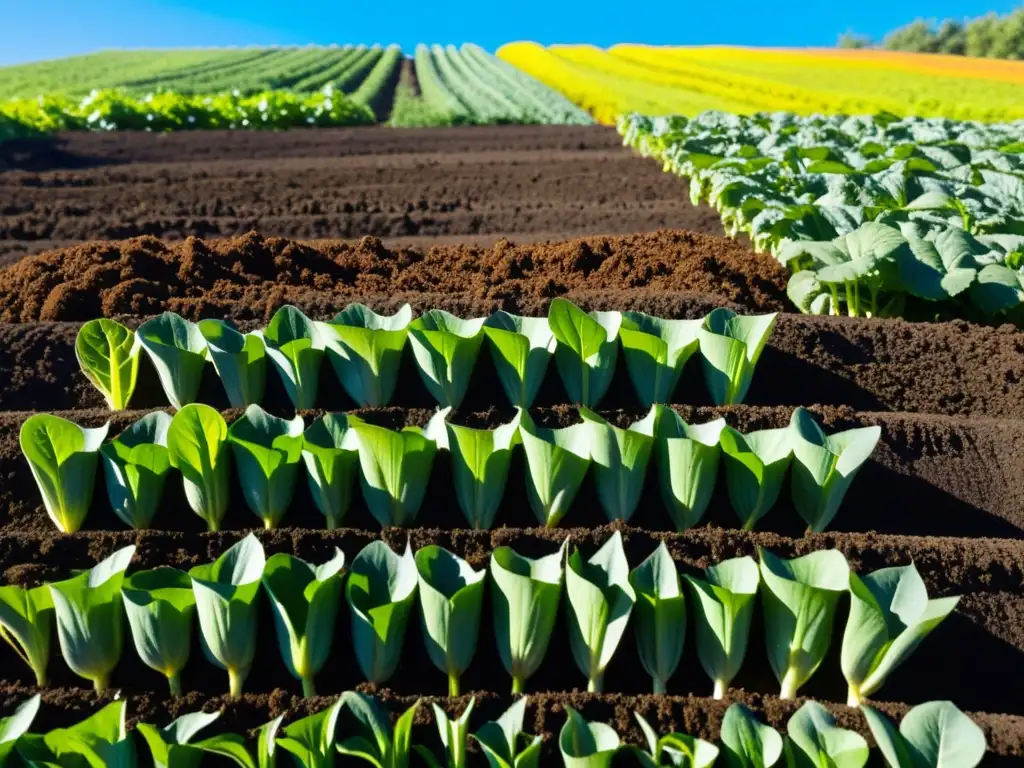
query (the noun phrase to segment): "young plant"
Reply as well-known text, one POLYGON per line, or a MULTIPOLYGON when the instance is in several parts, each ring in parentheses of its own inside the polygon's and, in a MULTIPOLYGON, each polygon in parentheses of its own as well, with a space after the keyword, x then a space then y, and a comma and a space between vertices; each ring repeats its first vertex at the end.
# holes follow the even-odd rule
POLYGON ((557 342, 555 358, 560 377, 571 402, 588 407, 596 407, 606 393, 613 378, 618 349, 618 337, 623 315, 618 312, 599 312, 587 313, 565 299, 555 297, 550 304, 548 318, 550 328, 557 342))
POLYGON ((219 531, 229 503, 231 453, 227 442, 228 428, 221 414, 207 405, 191 404, 181 409, 173 418, 167 432, 167 448, 171 465, 181 471, 186 498, 193 511, 205 521, 209 531, 219 531))
POLYGON ((533 560, 518 554, 508 547, 499 547, 492 552, 490 570, 493 585, 492 596, 496 640, 503 665, 512 677, 512 693, 523 693, 525 681, 536 672, 545 656, 557 616, 564 575, 566 540, 556 553, 533 560))
POLYGON ((717 475, 720 456, 720 435, 725 426, 724 418, 698 425, 689 425, 670 407, 657 405, 656 410, 656 444, 659 484, 662 499, 677 530, 684 531, 700 522, 712 498, 717 475))
POLYGON ((577 549, 569 558, 566 573, 566 587, 569 604, 569 620, 570 640, 574 658, 579 669, 588 679, 588 692, 602 691, 604 672, 620 642, 636 600, 636 595, 629 579, 629 569, 620 532, 616 531, 586 563, 577 549))
POLYGON ((687 734, 671 733, 659 738, 656 731, 638 712, 634 712, 634 716, 640 726, 648 746, 647 752, 634 748, 634 752, 644 767, 652 767, 666 765, 690 768, 710 768, 716 760, 720 751, 713 744, 687 734))
POLYGON ((787 764, 793 768, 817 768, 821 766, 835 766, 839 768, 862 768, 868 760, 869 748, 864 738, 856 732, 838 727, 832 714, 817 702, 808 701, 788 720, 785 747, 787 764))
POLYGON ((44 584, 34 588, 27 589, 13 585, 0 587, 0 635, 14 651, 33 671, 37 686, 44 688, 47 684, 47 670, 50 654, 54 615, 53 603, 48 585, 44 584))
POLYGON ((89 381, 101 392, 109 408, 116 411, 125 410, 133 394, 137 379, 140 351, 136 343, 134 332, 117 322, 106 317, 86 322, 81 328, 76 338, 75 351, 80 368, 89 381))
POLYGON ((389 404, 396 387, 403 352, 413 314, 410 305, 404 304, 393 316, 378 315, 363 304, 354 303, 349 305, 328 324, 323 324, 327 356, 343 388, 349 397, 361 407, 379 407, 389 404))
POLYGON ((318 325, 293 306, 286 305, 278 309, 270 323, 262 332, 267 355, 278 374, 287 394, 296 410, 314 409, 317 397, 320 369, 325 352, 325 333, 318 325))
POLYGON ((764 549, 759 549, 765 621, 766 645, 770 663, 781 686, 780 698, 786 699, 795 697, 800 687, 809 680, 823 660, 831 639, 836 606, 840 597, 849 590, 850 570, 845 557, 837 550, 822 550, 789 560, 779 558, 764 549))
POLYGON ((259 623, 258 616, 259 591, 266 560, 262 545, 254 535, 249 534, 227 550, 213 563, 196 566, 190 570, 199 618, 201 644, 205 655, 212 664, 228 672, 229 692, 232 697, 240 696, 254 656, 259 623))
POLYGON ((137 758, 132 733, 127 730, 126 723, 127 701, 121 700, 110 703, 94 714, 68 728, 52 729, 44 735, 26 733, 18 740, 16 747, 18 754, 30 766, 72 766, 76 768, 136 768, 137 758))
POLYGON ((590 451, 594 478, 598 493, 598 500, 607 518, 611 521, 618 519, 629 521, 638 506, 644 488, 649 460, 655 443, 654 434, 658 413, 653 407, 648 416, 635 422, 627 430, 616 427, 589 409, 581 406, 580 415, 590 428, 590 451))
POLYGON ((855 706, 879 689, 895 668, 902 664, 932 630, 936 628, 956 607, 960 597, 929 599, 925 585, 915 566, 884 568, 861 577, 850 572, 851 609, 843 638, 841 666, 849 687, 848 705, 855 706))
POLYGON ((21 448, 42 496, 46 512, 61 533, 75 533, 81 528, 92 502, 99 450, 109 430, 109 423, 96 429, 88 429, 56 416, 47 414, 35 414, 27 419, 21 427, 19 438, 21 448))
POLYGON ((296 765, 305 768, 332 768, 335 764, 335 751, 339 746, 336 741, 337 724, 344 704, 344 697, 348 694, 344 694, 330 706, 314 714, 295 721, 282 729, 282 735, 276 738, 276 745, 290 753, 296 765))
POLYGON ((385 542, 377 540, 364 547, 353 561, 345 588, 345 597, 352 614, 352 639, 356 657, 363 674, 368 681, 379 684, 387 681, 394 673, 400 659, 410 612, 414 602, 417 585, 416 564, 409 544, 401 556, 395 554, 385 542))
POLYGON ((734 703, 727 709, 722 722, 720 739, 729 768, 770 768, 777 763, 783 752, 783 739, 775 729, 759 721, 747 707, 739 703, 734 703))
POLYGON ((435 667, 447 675, 449 696, 459 696, 459 679, 471 662, 476 650, 486 569, 476 571, 470 564, 439 546, 431 545, 419 549, 415 555, 424 636, 428 654, 435 667))
POLYGON ((721 406, 742 403, 749 388, 756 365, 776 320, 776 313, 753 316, 740 316, 725 308, 717 308, 705 317, 697 332, 702 360, 705 383, 714 403, 721 406))
POLYGON ((728 494, 731 504, 741 523, 744 530, 753 530, 756 524, 777 502, 792 457, 791 432, 789 428, 759 430, 744 434, 725 426, 720 437, 720 445, 723 452, 728 494))
POLYGON ((343 414, 328 413, 315 421, 303 433, 302 455, 307 471, 307 479, 310 493, 317 508, 324 516, 328 530, 340 527, 352 501, 358 464, 358 437, 356 432, 350 428, 348 418, 343 414))
POLYGON ((653 317, 640 312, 624 312, 619 335, 627 368, 632 385, 641 404, 648 407, 658 403, 670 402, 686 363, 698 348, 697 332, 703 320, 675 320, 653 317))
POLYGON ((543 382, 551 357, 555 350, 556 341, 547 318, 541 317, 522 317, 498 310, 485 320, 483 331, 489 341, 493 362, 504 391, 512 406, 525 409, 531 407, 543 382))
POLYGON ((261 519, 266 529, 276 528, 290 505, 293 495, 303 448, 303 419, 298 414, 290 421, 267 414, 259 405, 250 405, 242 416, 233 423, 228 431, 228 440, 231 445, 244 497, 251 511, 261 519))
POLYGON ((167 726, 162 728, 145 723, 139 723, 136 727, 148 745, 155 768, 197 768, 206 754, 220 756, 243 768, 255 768, 242 736, 237 734, 220 734, 198 741, 193 741, 195 736, 218 719, 222 715, 220 711, 211 713, 195 712, 180 716, 167 726))
POLYGON ((259 728, 256 744, 257 768, 277 768, 277 737, 285 716, 281 715, 266 723, 259 728))
POLYGON ((610 768, 620 748, 620 740, 614 729, 603 723, 590 723, 573 708, 567 705, 565 708, 567 719, 559 734, 559 747, 565 768, 610 768))
POLYGON ((136 343, 146 351, 157 373, 163 389, 171 405, 176 409, 181 409, 184 405, 195 402, 202 380, 206 359, 206 340, 197 325, 172 312, 166 312, 141 324, 136 333, 136 343))
POLYGON ((75 674, 92 682, 96 691, 105 691, 111 673, 120 659, 124 643, 124 610, 121 591, 125 571, 135 551, 135 546, 131 545, 116 552, 90 569, 67 580, 49 584, 60 647, 66 663, 75 674))
POLYGON ((522 441, 526 461, 527 495, 531 507, 540 523, 548 527, 556 527, 567 512, 579 490, 590 465, 590 444, 591 428, 586 422, 562 428, 545 428, 537 427, 527 412, 523 411, 520 417, 519 435, 522 441))
POLYGON ((721 699, 741 667, 745 658, 760 576, 757 564, 750 556, 725 560, 704 570, 705 580, 684 575, 694 599, 697 648, 701 665, 713 683, 713 698, 721 699))
POLYGON ((5 764, 15 749, 21 737, 27 733, 38 711, 41 699, 40 694, 35 694, 20 704, 12 715, 0 719, 0 765, 5 764))
POLYGON ((376 700, 360 693, 348 691, 341 695, 343 723, 342 733, 351 734, 337 743, 337 751, 344 756, 370 763, 376 768, 408 768, 411 748, 411 735, 413 722, 419 706, 418 700, 400 716, 392 729, 390 714, 376 700))
POLYGON ((513 703, 497 720, 485 723, 473 736, 483 751, 491 768, 538 768, 543 740, 541 736, 524 734, 523 730, 527 701, 527 697, 523 696, 513 703))
POLYGON ((461 715, 455 719, 450 719, 445 711, 435 704, 431 704, 436 724, 445 752, 445 763, 439 762, 430 750, 421 746, 414 746, 415 750, 431 768, 466 768, 468 761, 469 719, 475 705, 475 696, 471 700, 461 715))
POLYGON ((108 499, 115 514, 130 527, 137 530, 149 528, 162 499, 165 479, 171 465, 167 445, 167 435, 172 420, 170 415, 161 410, 143 416, 114 439, 101 447, 100 451, 108 499))
POLYGON ((269 558, 263 571, 262 582, 271 602, 279 647, 286 665, 292 676, 301 681, 304 696, 316 696, 314 680, 326 661, 332 644, 344 573, 345 555, 336 547, 334 557, 317 567, 286 553, 276 554, 269 558))
POLYGON ((458 408, 465 396, 484 336, 482 330, 486 318, 461 319, 443 310, 430 310, 409 323, 409 337, 422 381, 430 393, 442 407, 448 406, 458 408))
POLYGON ((173 568, 164 567, 137 573, 125 579, 121 591, 135 648, 143 663, 167 677, 171 695, 178 696, 182 694, 180 676, 189 659, 196 604, 191 579, 187 573, 173 568))
POLYGON ((242 334, 225 320, 208 319, 198 322, 199 330, 206 342, 207 353, 213 364, 232 408, 244 408, 262 401, 265 389, 267 368, 265 343, 259 333, 242 334))
POLYGON ((512 421, 489 430, 482 430, 446 423, 448 449, 451 456, 453 478, 458 501, 465 518, 474 529, 488 530, 492 527, 503 497, 513 448, 520 441, 519 428, 521 415, 518 411, 512 421))
POLYGON ((881 430, 878 426, 855 429, 827 436, 804 408, 796 408, 791 419, 792 444, 795 460, 793 465, 792 494, 794 505, 812 532, 822 532, 834 518, 847 491, 861 465, 870 457, 880 437, 881 430))
POLYGON ((975 768, 983 760, 987 747, 984 731, 950 701, 932 701, 914 707, 903 717, 898 731, 885 716, 864 704, 860 708, 866 719, 873 737, 889 768, 975 768))
POLYGON ((644 668, 653 679, 653 693, 666 693, 667 682, 676 670, 682 654, 686 630, 686 604, 678 572, 663 540, 652 554, 629 574, 629 581, 636 595, 636 613, 635 630, 638 652, 644 668))

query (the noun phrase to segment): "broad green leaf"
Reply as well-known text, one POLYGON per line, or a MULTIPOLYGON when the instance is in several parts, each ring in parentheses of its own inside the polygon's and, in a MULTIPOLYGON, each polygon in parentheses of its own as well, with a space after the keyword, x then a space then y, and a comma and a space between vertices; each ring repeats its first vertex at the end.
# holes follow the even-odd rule
POLYGON ((555 297, 550 304, 548 318, 550 328, 556 340, 555 358, 560 377, 570 400, 576 404, 592 407, 597 406, 608 390, 613 377, 618 350, 618 336, 623 316, 618 312, 596 312, 588 314, 567 300, 555 297))
POLYGON ((778 762, 783 752, 783 739, 775 729, 762 723, 743 704, 733 703, 727 710, 722 722, 721 733, 724 754, 729 768, 770 768, 778 762))
POLYGON ((702 320, 675 320, 653 317, 640 312, 624 312, 622 323, 619 333, 629 376, 640 403, 645 406, 670 402, 686 363, 698 348, 697 332, 702 320))
POLYGON ((678 531, 686 530, 700 522, 712 497, 717 476, 720 453, 720 436, 725 424, 724 418, 699 425, 687 425, 677 412, 666 406, 656 405, 656 450, 658 462, 659 486, 663 502, 678 531))
POLYGON ((136 727, 148 745, 153 760, 154 768, 192 768, 200 765, 205 754, 218 755, 243 768, 257 768, 245 745, 245 738, 238 734, 222 734, 198 741, 192 741, 197 733, 210 725, 220 717, 221 712, 206 713, 196 712, 180 716, 168 726, 163 728, 140 722, 136 727))
POLYGON ((148 355, 157 373, 163 389, 171 405, 176 409, 181 409, 184 405, 195 402, 202 380, 206 359, 206 340, 197 325, 172 312, 166 312, 140 325, 136 333, 136 342, 148 355))
MULTIPOLYGON (((91 716, 68 728, 53 729, 41 737, 33 737, 30 743, 19 743, 17 748, 20 755, 33 765, 75 768, 136 768, 137 760, 132 734, 126 730, 126 702, 122 700, 110 703, 91 716)), ((26 734, 22 739, 27 739, 32 734, 26 734)))
POLYGON ((789 428, 758 430, 745 435, 729 427, 724 427, 720 437, 720 444, 724 458, 725 474, 730 502, 740 521, 744 530, 753 530, 756 524, 777 502, 792 457, 791 432, 789 428))
POLYGON ((180 675, 189 659, 196 604, 191 579, 188 574, 176 569, 164 567, 137 573, 125 579, 121 592, 136 651, 143 663, 167 677, 172 695, 181 695, 180 675))
POLYGON ((181 409, 173 418, 167 432, 167 447, 171 465, 181 472, 187 501, 194 512, 206 522, 210 531, 218 531, 229 504, 231 453, 227 443, 228 429, 222 415, 207 405, 192 404, 181 409))
POLYGON ((987 748, 984 732, 950 701, 933 701, 913 707, 904 717, 897 731, 883 715, 868 706, 861 706, 873 736, 888 765, 892 768, 975 768, 983 759, 987 748))
POLYGON ((791 276, 787 284, 787 295, 802 313, 818 315, 839 315, 838 293, 834 294, 829 286, 819 281, 816 273, 810 270, 800 270, 791 276))
POLYGON ((668 680, 676 670, 682 654, 686 631, 686 603, 677 569, 663 540, 652 554, 630 573, 629 581, 636 595, 635 611, 636 615, 635 628, 638 652, 644 668, 652 678, 654 693, 665 693, 668 680))
POLYGON ((233 408, 244 408, 262 401, 265 389, 267 368, 265 342, 259 333, 242 334, 226 321, 213 319, 199 321, 198 327, 206 342, 208 355, 213 364, 230 403, 233 408))
POLYGON ((89 381, 100 391, 111 410, 119 411, 127 408, 136 384, 139 360, 139 350, 135 342, 135 333, 114 320, 100 318, 84 323, 76 337, 75 352, 80 368, 89 381))
POLYGON ((521 408, 529 408, 533 403, 543 381, 556 346, 556 341, 547 318, 522 317, 499 310, 486 319, 483 330, 490 343, 491 355, 501 384, 511 405, 521 408))
POLYGON ((1024 275, 1002 264, 988 264, 979 271, 976 282, 969 287, 969 296, 971 303, 980 309, 986 316, 993 317, 1003 314, 1017 311, 1024 300, 1024 275))
POLYGON ((360 407, 377 407, 386 405, 390 402, 396 387, 409 326, 413 315, 410 305, 404 304, 393 316, 378 315, 363 304, 354 303, 349 305, 328 324, 320 324, 324 332, 327 355, 344 390, 360 407))
POLYGON ((44 688, 47 684, 47 669, 49 661, 54 617, 53 604, 48 585, 44 584, 28 590, 14 585, 0 586, 0 635, 17 655, 23 661, 32 669, 38 686, 44 688))
POLYGON ((115 514, 132 529, 145 529, 150 527, 154 516, 161 503, 166 475, 171 466, 167 445, 167 435, 172 419, 168 413, 157 411, 144 416, 100 449, 108 499, 115 514))
POLYGON ((776 314, 748 316, 739 316, 727 309, 718 308, 706 316, 697 332, 701 354, 705 382, 715 405, 726 405, 742 403, 749 388, 756 365, 776 321, 776 314))
POLYGON ((597 488, 599 502, 608 520, 622 519, 628 522, 639 504, 645 483, 648 463, 655 444, 653 433, 658 412, 653 406, 647 417, 636 422, 626 430, 612 425, 596 413, 582 406, 579 413, 590 430, 589 438, 592 472, 597 488))
POLYGON ((619 737, 611 727, 603 723, 588 723, 573 707, 565 706, 567 719, 559 735, 559 748, 566 768, 610 768, 620 745, 619 737))
POLYGON ((324 516, 327 528, 331 530, 340 526, 350 506, 354 493, 354 482, 357 474, 358 460, 358 443, 356 431, 350 429, 348 417, 344 414, 328 413, 315 421, 303 433, 302 456, 305 463, 310 493, 317 508, 324 516))
POLYGON ((412 724, 419 706, 418 700, 399 717, 393 729, 389 713, 377 700, 360 693, 349 691, 341 695, 343 721, 339 732, 348 735, 337 743, 337 751, 344 756, 371 763, 376 768, 407 768, 409 763, 412 724))
POLYGON ((513 448, 519 441, 520 411, 512 421, 489 430, 482 430, 446 423, 448 448, 451 456, 453 478, 458 502, 466 519, 474 529, 488 530, 493 527, 494 520, 503 498, 513 448))
POLYGON ((286 305, 278 309, 270 323, 263 331, 261 337, 265 345, 266 354, 277 372, 289 398, 296 410, 315 408, 317 398, 320 368, 325 352, 325 334, 318 325, 293 306, 286 305))
POLYGON ((303 419, 298 414, 290 421, 267 414, 259 405, 250 405, 242 416, 233 423, 228 431, 228 440, 231 445, 244 497, 248 506, 262 521, 266 529, 277 528, 291 502, 303 449, 303 419))
POLYGON ((536 735, 530 736, 523 733, 527 699, 524 695, 514 702, 497 720, 485 723, 473 736, 482 749, 491 768, 538 768, 542 738, 536 735))
POLYGON ((0 764, 4 764, 15 749, 17 743, 21 736, 27 733, 38 711, 41 699, 39 694, 35 694, 24 701, 19 705, 12 715, 0 719, 0 764))
POLYGON ((520 416, 519 434, 523 445, 526 463, 527 485, 527 497, 539 522, 548 527, 556 527, 567 512, 579 490, 591 462, 590 453, 591 428, 586 422, 562 428, 541 428, 536 426, 527 412, 523 411, 520 416))
POLYGON ((788 738, 786 746, 787 763, 794 768, 817 768, 824 766, 839 768, 863 768, 869 756, 869 748, 864 738, 856 732, 838 727, 832 714, 817 702, 807 701, 790 719, 787 726, 788 738))
POLYGON ((720 751, 714 745, 701 739, 683 733, 671 733, 659 738, 656 731, 637 711, 633 714, 644 734, 648 747, 648 752, 643 752, 634 748, 635 752, 644 766, 657 766, 668 765, 683 768, 710 768, 716 760, 720 751))
POLYGON ((284 719, 285 715, 281 715, 266 723, 259 729, 256 746, 257 752, 257 762, 258 768, 277 768, 277 758, 276 739, 284 719))
POLYGON ((330 768, 335 765, 335 751, 338 746, 337 739, 338 723, 347 693, 330 706, 314 714, 298 720, 282 728, 276 744, 282 749, 292 754, 296 762, 305 768, 330 768))
POLYGON ((486 318, 462 319, 441 310, 430 310, 409 323, 409 337, 422 381, 430 393, 442 407, 448 406, 457 408, 465 397, 484 335, 482 331, 486 318))
MULTIPOLYGON (((446 712, 435 704, 431 704, 434 715, 435 721, 446 756, 446 764, 448 768, 466 768, 467 762, 467 751, 469 732, 469 720, 477 700, 473 697, 461 715, 455 719, 449 718, 446 712)), ((423 748, 416 747, 417 752, 425 756, 423 748)))

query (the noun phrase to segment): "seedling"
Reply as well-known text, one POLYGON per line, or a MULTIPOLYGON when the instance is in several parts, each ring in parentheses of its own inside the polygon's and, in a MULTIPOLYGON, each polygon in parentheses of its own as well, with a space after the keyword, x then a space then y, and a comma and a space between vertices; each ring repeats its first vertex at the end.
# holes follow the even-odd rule
POLYGON ((744 530, 753 530, 756 524, 777 502, 792 455, 791 429, 787 428, 761 430, 743 434, 729 427, 724 427, 720 437, 720 443, 723 454, 729 499, 741 523, 744 530))
POLYGON ((174 417, 168 429, 167 448, 171 465, 181 472, 187 501, 194 512, 205 521, 209 531, 219 531, 229 504, 231 453, 227 443, 228 429, 223 417, 214 409, 206 405, 192 404, 181 409, 174 417))
POLYGON ((651 725, 638 712, 634 712, 634 716, 640 726, 648 746, 647 752, 634 748, 633 751, 644 767, 652 767, 665 765, 674 766, 684 766, 688 768, 710 768, 716 760, 720 751, 713 744, 687 734, 673 733, 660 737, 651 725))
POLYGON ((261 403, 265 390, 267 365, 265 344, 260 333, 241 334, 227 321, 209 319, 198 322, 198 327, 206 342, 207 353, 214 366, 231 406, 235 408, 244 408, 250 405, 261 403))
POLYGON ((785 751, 788 765, 797 768, 814 768, 825 765, 847 768, 862 768, 868 760, 869 748, 864 738, 856 732, 838 727, 832 714, 817 702, 807 701, 788 721, 785 751))
POLYGON ((0 635, 33 671, 37 686, 44 688, 47 684, 47 669, 50 655, 54 616, 53 604, 48 585, 44 584, 33 588, 27 589, 12 585, 0 587, 0 635))
POLYGON ((242 736, 237 734, 220 734, 197 741, 192 741, 198 733, 220 718, 221 712, 206 713, 196 712, 180 716, 169 725, 163 728, 140 722, 136 727, 148 745, 155 768, 191 768, 199 765, 206 754, 221 756, 243 768, 255 768, 242 736))
POLYGON ((770 768, 778 762, 783 752, 783 739, 775 729, 759 721, 749 709, 740 703, 734 703, 728 707, 722 722, 721 733, 722 750, 730 768, 770 768))
POLYGON ((648 407, 658 403, 670 403, 686 363, 698 348, 697 332, 703 320, 673 320, 653 317, 640 312, 624 312, 619 335, 627 368, 632 385, 641 404, 648 407))
POLYGON ((590 407, 596 407, 607 392, 613 377, 618 350, 618 335, 623 316, 618 312, 599 312, 587 313, 565 299, 555 297, 550 304, 548 316, 550 328, 557 342, 555 358, 560 377, 571 402, 590 407))
POLYGON ((419 706, 419 700, 399 717, 393 728, 389 714, 376 700, 357 692, 344 692, 341 697, 344 721, 342 733, 351 734, 337 743, 337 750, 342 755, 370 763, 376 768, 408 768, 411 745, 412 724, 419 706))
POLYGON ((435 309, 427 312, 409 324, 409 337, 422 381, 430 393, 442 407, 457 407, 461 405, 466 393, 484 336, 482 330, 486 317, 464 320, 442 310, 435 309))
POLYGON ((341 525, 352 501, 358 466, 358 434, 350 428, 348 418, 343 414, 329 413, 316 420, 303 434, 302 455, 307 471, 308 486, 316 507, 324 516, 327 529, 335 529, 341 525))
POLYGON ((411 307, 406 303, 392 316, 379 315, 362 304, 354 303, 349 305, 328 324, 323 325, 327 355, 344 390, 360 407, 380 407, 390 403, 396 387, 403 352, 413 314, 411 307))
POLYGON ((556 346, 556 341, 547 318, 522 317, 499 310, 486 319, 483 330, 490 343, 493 362, 506 395, 511 405, 524 409, 532 406, 543 381, 556 346))
POLYGON ((727 309, 717 308, 705 317, 701 326, 697 331, 702 360, 705 383, 715 405, 728 405, 742 403, 748 391, 756 365, 776 320, 776 313, 754 316, 740 316, 727 309))
POLYGON ((716 480, 720 455, 720 436, 725 424, 724 418, 699 425, 689 425, 672 408, 658 405, 656 409, 656 449, 658 461, 659 486, 662 499, 677 530, 682 531, 694 526, 702 519, 712 497, 716 480))
POLYGON ((607 518, 611 521, 618 519, 628 521, 634 513, 639 503, 646 479, 648 463, 655 444, 654 433, 658 412, 652 407, 648 416, 635 422, 627 429, 622 429, 609 423, 602 417, 586 408, 580 408, 580 415, 590 428, 589 440, 593 474, 597 488, 599 502, 607 518))
POLYGON ((149 528, 162 499, 166 475, 171 466, 166 437, 172 420, 166 412, 159 411, 143 416, 114 439, 100 448, 108 499, 115 514, 130 527, 137 530, 149 528))
POLYGON ((136 651, 143 663, 167 677, 171 694, 177 696, 182 694, 180 676, 189 659, 196 603, 191 580, 188 574, 176 569, 166 567, 137 573, 125 579, 121 591, 136 651))
POLYGON ((100 391, 111 410, 118 411, 126 409, 136 386, 140 352, 134 332, 114 320, 100 318, 84 323, 76 337, 75 352, 80 368, 89 381, 100 391))
POLYGON ((206 340, 197 325, 172 312, 166 312, 140 325, 136 333, 136 342, 148 355, 157 373, 163 389, 171 405, 176 409, 181 409, 184 405, 195 402, 202 380, 206 359, 206 340))
POLYGON ((579 490, 590 464, 590 425, 583 423, 561 428, 545 428, 537 427, 527 412, 521 412, 519 433, 525 452, 527 480, 527 496, 532 509, 540 523, 548 527, 556 527, 567 512, 579 490))
POLYGON ((610 768, 620 747, 619 737, 611 727, 603 723, 589 723, 573 707, 565 706, 567 719, 559 735, 559 748, 566 768, 610 768))
POLYGON ((262 333, 267 355, 278 374, 289 398, 297 410, 314 408, 317 398, 320 368, 325 352, 325 334, 318 325, 293 306, 285 305, 278 310, 262 333))
POLYGON ((665 693, 668 679, 675 673, 682 654, 686 630, 686 603, 677 569, 663 540, 652 554, 629 574, 629 582, 636 594, 635 613, 635 631, 639 656, 646 671, 652 677, 654 694, 665 693))
POLYGON ((483 751, 491 768, 538 768, 543 738, 537 735, 527 735, 523 731, 527 699, 524 695, 511 705, 497 720, 485 723, 473 736, 483 751))
POLYGON ((488 530, 492 527, 503 497, 513 448, 520 441, 519 428, 521 412, 517 412, 512 421, 490 430, 482 430, 446 423, 448 449, 451 455, 453 479, 460 508, 470 525, 475 529, 488 530))
POLYGON ((975 768, 983 760, 987 747, 984 731, 950 701, 933 701, 913 707, 903 718, 898 731, 883 714, 863 704, 861 708, 879 750, 890 768, 975 768))

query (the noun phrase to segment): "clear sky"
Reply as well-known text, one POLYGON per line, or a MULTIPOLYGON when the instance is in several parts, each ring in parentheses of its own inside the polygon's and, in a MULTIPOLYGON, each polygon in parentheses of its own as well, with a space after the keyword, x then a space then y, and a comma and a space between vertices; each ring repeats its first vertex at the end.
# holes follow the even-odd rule
POLYGON ((644 42, 654 44, 727 44, 792 46, 833 45, 839 33, 849 29, 876 37, 915 18, 972 17, 990 11, 1009 12, 1020 0, 826 0, 794 2, 766 0, 689 1, 673 0, 568 2, 564 0, 344 0, 177 0, 0 0, 0 65, 113 48, 331 43, 397 43, 410 53, 417 42, 446 43, 476 42, 491 51, 510 40, 531 39, 544 43, 587 42, 603 46, 618 42, 644 42))

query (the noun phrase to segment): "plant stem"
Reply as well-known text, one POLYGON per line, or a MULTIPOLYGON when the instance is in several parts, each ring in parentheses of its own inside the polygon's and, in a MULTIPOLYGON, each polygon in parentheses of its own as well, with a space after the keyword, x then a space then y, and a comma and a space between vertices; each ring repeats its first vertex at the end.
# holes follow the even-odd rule
POLYGON ((177 672, 167 675, 170 693, 173 696, 182 696, 182 690, 180 676, 177 672))
POLYGON ((108 684, 107 675, 102 675, 93 679, 94 689, 97 692, 102 692, 106 689, 108 684))
POLYGON ((850 685, 848 689, 848 698, 847 705, 853 707, 859 706, 862 702, 862 698, 858 690, 854 686, 850 685))
POLYGON ((790 699, 795 698, 798 689, 798 685, 794 668, 789 666, 781 684, 780 699, 790 699))
POLYGON ((594 674, 588 681, 588 692, 597 693, 601 692, 603 687, 603 674, 594 674))
POLYGON ((662 694, 666 693, 666 686, 665 681, 657 677, 653 677, 653 694, 662 694))
POLYGON ((512 687, 512 694, 523 693, 524 687, 525 679, 521 677, 513 676, 512 687))
POLYGON ((722 699, 727 688, 727 683, 723 680, 715 680, 714 683, 713 698, 717 700, 722 699))
POLYGON ((229 681, 229 695, 234 698, 241 696, 244 681, 247 674, 248 670, 237 669, 233 667, 229 667, 228 671, 229 681))
POLYGON ((458 696, 460 692, 460 684, 459 675, 456 673, 449 673, 448 678, 448 689, 450 697, 458 696))
POLYGON ((302 678, 303 697, 311 697, 316 695, 314 676, 310 675, 302 678))

